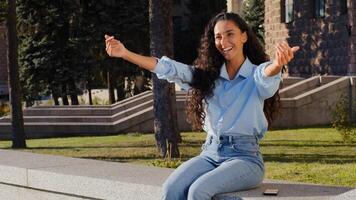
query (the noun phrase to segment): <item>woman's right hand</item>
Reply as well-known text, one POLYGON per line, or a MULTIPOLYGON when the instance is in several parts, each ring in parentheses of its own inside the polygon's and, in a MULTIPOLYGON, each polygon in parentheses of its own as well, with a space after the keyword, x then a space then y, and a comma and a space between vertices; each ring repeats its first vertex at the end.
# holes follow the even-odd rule
POLYGON ((114 36, 105 35, 106 50, 107 54, 111 57, 116 57, 120 58, 125 56, 127 52, 127 50, 123 44, 118 40, 114 38, 114 36))

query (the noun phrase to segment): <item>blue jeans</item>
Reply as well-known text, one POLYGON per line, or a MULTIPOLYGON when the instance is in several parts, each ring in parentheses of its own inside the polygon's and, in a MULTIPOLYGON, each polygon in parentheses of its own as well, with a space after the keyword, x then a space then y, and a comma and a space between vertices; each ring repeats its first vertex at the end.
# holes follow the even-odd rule
POLYGON ((241 135, 239 136, 222 136, 218 137, 208 136, 202 147, 203 150, 200 155, 193 158, 185 162, 176 169, 168 178, 163 185, 163 193, 161 199, 172 200, 210 200, 213 196, 217 194, 250 189, 256 187, 262 182, 264 175, 264 166, 262 157, 259 151, 258 139, 252 136, 241 135))

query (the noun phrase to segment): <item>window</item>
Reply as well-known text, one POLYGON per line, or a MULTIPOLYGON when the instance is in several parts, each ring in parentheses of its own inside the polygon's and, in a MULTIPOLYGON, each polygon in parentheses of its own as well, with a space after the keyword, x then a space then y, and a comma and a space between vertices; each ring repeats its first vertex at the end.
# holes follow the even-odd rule
POLYGON ((314 0, 314 17, 316 18, 320 18, 325 17, 325 0, 314 0))
POLYGON ((282 12, 281 17, 282 15, 283 20, 285 23, 289 23, 293 21, 294 19, 294 15, 293 0, 284 0, 284 8, 282 8, 282 12))
POLYGON ((347 0, 341 0, 340 3, 340 11, 341 15, 346 14, 347 14, 347 9, 348 11, 347 4, 347 0))

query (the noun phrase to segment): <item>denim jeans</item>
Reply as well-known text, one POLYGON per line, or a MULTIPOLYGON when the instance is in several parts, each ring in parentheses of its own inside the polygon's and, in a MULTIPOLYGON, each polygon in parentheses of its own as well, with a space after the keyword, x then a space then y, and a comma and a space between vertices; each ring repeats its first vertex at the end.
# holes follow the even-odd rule
POLYGON ((162 199, 171 200, 210 200, 213 196, 217 194, 250 189, 256 187, 262 182, 264 175, 264 166, 262 157, 259 151, 258 139, 253 136, 241 135, 236 136, 221 136, 217 137, 209 136, 203 145, 201 154, 185 162, 176 169, 168 178, 163 185, 162 199))

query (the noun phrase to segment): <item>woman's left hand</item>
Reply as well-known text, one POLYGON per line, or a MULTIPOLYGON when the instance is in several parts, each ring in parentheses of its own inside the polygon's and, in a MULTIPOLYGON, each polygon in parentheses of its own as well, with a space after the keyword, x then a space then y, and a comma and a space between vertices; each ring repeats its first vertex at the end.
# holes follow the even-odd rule
POLYGON ((298 46, 290 47, 287 42, 281 42, 283 43, 278 43, 276 46, 275 59, 274 59, 272 64, 268 66, 265 70, 265 74, 268 76, 272 76, 277 74, 281 71, 282 67, 290 62, 294 57, 294 53, 299 50, 299 47, 298 46))

